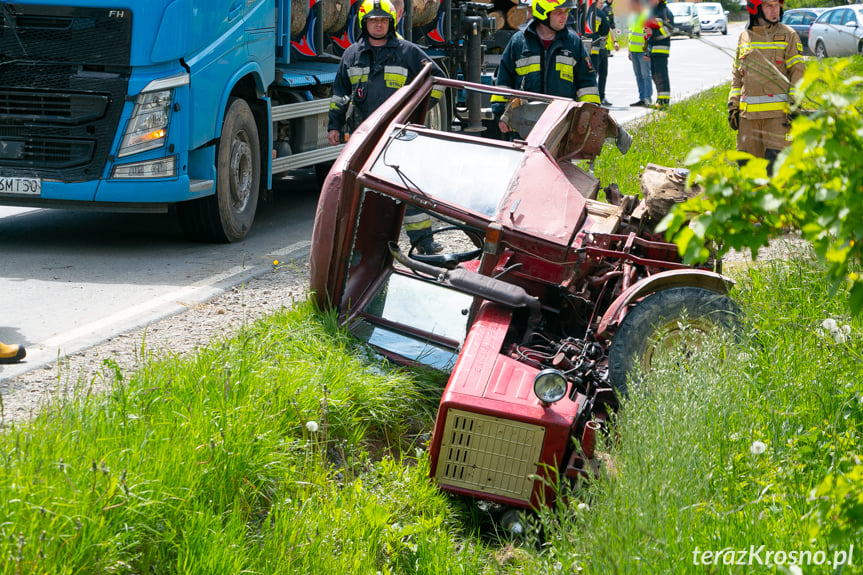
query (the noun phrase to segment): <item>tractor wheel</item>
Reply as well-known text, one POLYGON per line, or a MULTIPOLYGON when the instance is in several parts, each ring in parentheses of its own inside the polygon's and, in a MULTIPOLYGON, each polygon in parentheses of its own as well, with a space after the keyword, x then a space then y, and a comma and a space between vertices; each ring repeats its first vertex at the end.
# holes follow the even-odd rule
POLYGON ((822 41, 818 40, 815 47, 815 56, 820 59, 826 58, 828 57, 825 46, 822 41))
POLYGON ((609 374, 611 383, 622 397, 626 397, 630 391, 638 387, 638 378, 650 371, 653 362, 662 354, 676 350, 682 344, 697 347, 707 334, 717 328, 734 332, 741 310, 729 297, 706 289, 694 287, 676 287, 650 294, 632 307, 625 317, 613 338, 609 352, 609 374))
POLYGON ((258 130, 253 113, 245 100, 234 98, 229 102, 217 148, 217 178, 215 195, 189 202, 180 203, 178 207, 185 236, 191 240, 223 243, 240 241, 246 236, 252 226, 258 202, 261 173, 261 156, 258 130))

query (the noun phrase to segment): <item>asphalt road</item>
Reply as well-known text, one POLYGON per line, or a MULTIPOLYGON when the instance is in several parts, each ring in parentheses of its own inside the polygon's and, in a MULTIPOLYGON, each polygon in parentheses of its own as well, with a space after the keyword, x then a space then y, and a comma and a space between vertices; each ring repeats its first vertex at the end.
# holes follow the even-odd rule
MULTIPOLYGON (((105 340, 204 301, 269 269, 274 258, 284 261, 307 256, 319 185, 311 170, 297 172, 276 182, 273 201, 260 205, 254 229, 245 241, 228 246, 186 243, 174 215, 139 215, 10 208, 0 207, 0 341, 26 344, 29 356, 24 364, 0 367, 0 379, 9 378, 105 340)), ((741 26, 732 26, 728 36, 712 35, 696 39, 674 39, 670 63, 673 100, 725 81, 730 77, 731 58, 741 26)), ((622 106, 638 98, 631 66, 623 51, 611 58, 607 98, 614 104, 613 115, 622 123, 646 114, 647 110, 622 106)))

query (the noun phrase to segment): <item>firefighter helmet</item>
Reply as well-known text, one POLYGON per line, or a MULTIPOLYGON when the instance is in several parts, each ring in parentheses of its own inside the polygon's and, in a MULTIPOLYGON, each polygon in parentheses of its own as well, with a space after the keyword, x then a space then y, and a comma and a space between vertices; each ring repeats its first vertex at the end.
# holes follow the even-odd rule
POLYGON ((779 2, 780 6, 784 6, 784 0, 747 0, 747 9, 750 14, 754 16, 758 14, 758 11, 762 3, 771 3, 779 2))
POLYGON ((365 31, 364 19, 368 17, 386 17, 390 18, 391 22, 389 33, 395 33, 397 14, 394 6, 390 0, 364 0, 361 4, 358 10, 358 22, 362 31, 365 31))
POLYGON ((556 9, 562 9, 560 8, 571 9, 576 8, 576 4, 575 0, 533 0, 532 9, 533 17, 539 20, 547 20, 549 13, 556 9))

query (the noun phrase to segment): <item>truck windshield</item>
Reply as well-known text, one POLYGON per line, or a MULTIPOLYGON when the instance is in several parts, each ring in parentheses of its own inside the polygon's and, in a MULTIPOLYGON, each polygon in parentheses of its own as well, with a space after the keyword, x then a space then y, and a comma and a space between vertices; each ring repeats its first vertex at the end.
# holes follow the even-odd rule
POLYGON ((524 155, 520 150, 441 138, 405 129, 396 129, 384 150, 374 163, 371 172, 398 185, 416 189, 436 199, 451 205, 459 206, 490 218, 497 212, 498 205, 524 155))

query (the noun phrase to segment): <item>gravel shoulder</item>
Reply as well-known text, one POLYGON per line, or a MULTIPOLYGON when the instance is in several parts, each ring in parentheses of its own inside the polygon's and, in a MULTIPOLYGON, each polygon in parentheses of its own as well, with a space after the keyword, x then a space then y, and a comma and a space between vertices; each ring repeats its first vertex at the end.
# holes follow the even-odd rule
POLYGON ((228 337, 242 326, 253 322, 265 315, 291 306, 306 297, 308 281, 308 259, 304 258, 290 263, 282 263, 271 271, 238 286, 204 303, 187 306, 185 311, 152 323, 143 328, 114 337, 92 348, 62 358, 48 366, 27 372, 16 378, 0 382, 0 427, 26 420, 45 406, 59 393, 79 385, 92 385, 92 392, 107 389, 115 365, 124 371, 133 371, 148 360, 172 354, 186 354, 208 344, 214 339, 228 337))

